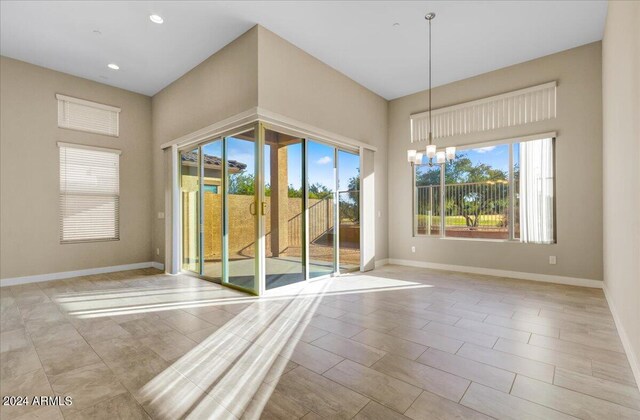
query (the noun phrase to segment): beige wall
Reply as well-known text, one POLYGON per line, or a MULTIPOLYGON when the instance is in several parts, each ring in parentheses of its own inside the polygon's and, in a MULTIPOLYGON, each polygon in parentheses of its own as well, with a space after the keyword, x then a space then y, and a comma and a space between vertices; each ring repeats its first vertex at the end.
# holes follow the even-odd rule
MULTIPOLYGON (((389 138, 388 161, 389 181, 389 240, 390 258, 552 275, 602 280, 602 170, 601 43, 597 42, 439 87, 433 89, 434 109, 557 80, 557 118, 519 127, 511 127, 491 132, 438 141, 439 146, 470 144, 485 141, 553 131, 559 132, 556 144, 557 228, 557 244, 545 245, 412 237, 412 180, 411 167, 406 161, 406 150, 412 148, 409 138, 409 115, 427 109, 426 91, 421 92, 391 101, 389 105, 389 138), (548 265, 549 255, 557 255, 557 265, 548 265), (411 246, 416 246, 416 253, 411 253, 411 246)), ((438 71, 437 60, 433 71, 438 71)))
POLYGON ((609 2, 603 45, 603 146, 604 162, 603 166, 604 212, 604 280, 610 304, 621 325, 620 332, 628 341, 627 353, 635 368, 636 380, 640 382, 640 164, 640 73, 640 2, 609 2))
POLYGON ((151 261, 151 226, 149 217, 151 210, 151 101, 148 97, 11 59, 0 57, 0 166, 1 210, 0 225, 0 279, 151 261), (122 150, 120 165, 121 194, 120 223, 121 240, 117 241, 61 245, 59 241, 59 160, 58 141, 113 148, 122 150), (119 138, 57 128, 57 93, 121 107, 119 138))
POLYGON ((258 27, 259 39, 259 107, 337 134, 352 138, 377 147, 375 154, 375 260, 388 258, 387 194, 387 101, 273 33, 262 27, 258 27))
POLYGON ((376 155, 376 208, 380 213, 376 229, 376 258, 381 259, 387 256, 386 191, 386 135, 387 101, 267 30, 256 26, 153 97, 154 187, 154 227, 153 250, 159 248, 161 254, 153 256, 157 262, 164 262, 164 221, 157 219, 157 212, 164 212, 165 196, 165 162, 159 148, 161 144, 257 106, 340 135, 347 136, 378 147, 376 155))
POLYGON ((157 213, 165 211, 165 177, 169 175, 169 168, 165 167, 166 160, 161 149, 160 145, 224 119, 257 106, 258 102, 258 79, 257 28, 254 27, 158 93, 152 99, 153 148, 151 150, 153 157, 153 176, 154 212, 152 216, 153 230, 153 243, 152 248, 155 261, 165 263, 165 221, 158 219, 157 213))

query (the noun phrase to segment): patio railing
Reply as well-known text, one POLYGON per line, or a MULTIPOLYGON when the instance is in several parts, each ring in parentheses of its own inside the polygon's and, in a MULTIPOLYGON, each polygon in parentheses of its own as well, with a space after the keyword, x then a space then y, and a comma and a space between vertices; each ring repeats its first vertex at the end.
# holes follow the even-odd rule
POLYGON ((508 231, 509 187, 508 182, 500 180, 474 183, 466 183, 446 184, 444 193, 441 197, 441 186, 418 186, 416 193, 417 229, 419 234, 439 234, 441 223, 441 211, 440 201, 444 198, 444 209, 445 215, 444 224, 448 236, 470 236, 468 235, 457 235, 452 232, 461 231, 494 232, 500 237, 508 231))

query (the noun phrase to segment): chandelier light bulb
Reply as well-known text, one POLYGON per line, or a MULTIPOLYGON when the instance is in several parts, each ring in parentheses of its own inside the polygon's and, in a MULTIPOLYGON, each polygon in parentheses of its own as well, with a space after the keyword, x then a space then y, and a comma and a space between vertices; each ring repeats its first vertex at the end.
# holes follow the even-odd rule
POLYGON ((426 156, 430 159, 432 159, 436 154, 436 145, 427 145, 426 148, 426 156))
POLYGON ((416 155, 417 151, 415 150, 408 150, 407 153, 407 159, 409 163, 413 163, 415 160, 416 155))
POLYGON ((419 152, 417 152, 415 156, 415 164, 418 165, 422 164, 423 153, 419 152))
POLYGON ((446 162, 446 155, 444 151, 438 151, 436 154, 436 161, 438 164, 442 164, 446 162))
POLYGON ((456 148, 454 147, 447 147, 446 150, 446 159, 450 161, 455 159, 456 148))

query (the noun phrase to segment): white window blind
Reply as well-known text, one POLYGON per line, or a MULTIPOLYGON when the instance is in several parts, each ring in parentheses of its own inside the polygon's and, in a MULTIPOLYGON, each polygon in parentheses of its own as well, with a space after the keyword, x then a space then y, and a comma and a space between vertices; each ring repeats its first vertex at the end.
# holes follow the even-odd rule
MULTIPOLYGON (((444 138, 527 124, 555 118, 556 114, 556 81, 548 83, 477 100, 437 109, 432 111, 433 138, 444 138)), ((427 111, 411 115, 410 123, 411 135, 411 143, 428 141, 429 120, 427 111)))
POLYGON ((58 103, 58 127, 119 137, 119 118, 120 108, 58 94, 56 96, 58 103))
POLYGON ((108 240, 119 240, 119 159, 121 151, 117 150, 63 143, 58 143, 60 155, 60 239, 61 243, 108 240))

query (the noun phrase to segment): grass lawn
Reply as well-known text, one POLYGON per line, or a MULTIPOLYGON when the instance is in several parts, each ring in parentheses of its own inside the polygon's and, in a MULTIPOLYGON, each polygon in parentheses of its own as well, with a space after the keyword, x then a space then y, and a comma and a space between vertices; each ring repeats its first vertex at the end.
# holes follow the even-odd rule
MULTIPOLYGON (((502 227, 504 216, 500 215, 481 215, 478 225, 480 227, 502 227)), ((464 216, 446 216, 446 226, 455 226, 466 227, 466 220, 464 216)), ((428 216, 426 215, 418 215, 418 226, 427 226, 428 216)), ((432 225, 439 225, 440 221, 440 216, 433 216, 431 221, 432 225)))

